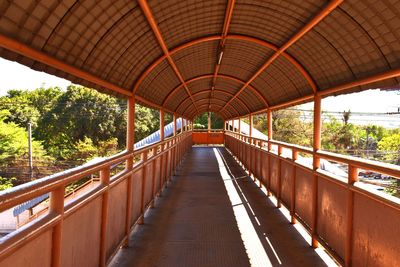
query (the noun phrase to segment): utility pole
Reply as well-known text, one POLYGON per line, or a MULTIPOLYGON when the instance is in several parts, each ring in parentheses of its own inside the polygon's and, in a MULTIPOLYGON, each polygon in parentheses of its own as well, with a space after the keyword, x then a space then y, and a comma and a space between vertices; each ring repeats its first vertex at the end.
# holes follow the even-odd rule
POLYGON ((30 178, 32 181, 33 175, 33 169, 32 152, 32 126, 30 122, 28 124, 28 145, 29 163, 29 168, 30 178))

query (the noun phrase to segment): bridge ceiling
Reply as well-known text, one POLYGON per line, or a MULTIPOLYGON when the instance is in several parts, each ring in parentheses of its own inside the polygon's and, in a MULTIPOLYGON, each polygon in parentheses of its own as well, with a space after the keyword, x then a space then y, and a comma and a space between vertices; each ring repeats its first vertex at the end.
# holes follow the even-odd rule
MULTIPOLYGON (((338 86, 400 68, 400 1, 351 0, 339 1, 330 10, 325 9, 334 1, 318 0, 290 1, 270 0, 259 1, 253 0, 223 1, 215 0, 197 1, 167 0, 163 1, 101 0, 63 1, 49 0, 27 1, 10 1, 0 2, 0 56, 21 63, 34 69, 59 76, 106 93, 123 96, 133 93, 151 103, 190 118, 200 111, 214 110, 226 118, 245 114, 305 97, 338 86), (97 79, 90 79, 49 63, 48 58, 65 63, 97 79), (308 24, 321 14, 323 19, 303 32, 308 24), (32 56, 34 50, 47 57, 32 56), (29 51, 18 49, 24 44, 29 51)), ((370 88, 399 86, 399 79, 395 75, 375 83, 347 88, 349 92, 370 88)))

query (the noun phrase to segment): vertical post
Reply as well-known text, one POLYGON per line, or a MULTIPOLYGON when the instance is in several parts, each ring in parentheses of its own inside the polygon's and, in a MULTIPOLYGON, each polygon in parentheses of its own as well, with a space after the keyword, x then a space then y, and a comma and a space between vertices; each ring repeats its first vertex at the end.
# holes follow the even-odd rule
POLYGON ((292 159, 293 163, 292 172, 292 179, 291 198, 291 203, 290 210, 291 220, 291 224, 295 224, 296 223, 295 212, 295 204, 296 182, 296 168, 295 161, 297 160, 298 156, 298 151, 292 149, 292 159))
POLYGON ((180 133, 183 133, 184 131, 184 121, 183 117, 179 118, 181 119, 181 126, 180 133))
POLYGON ((163 143, 165 139, 165 134, 164 130, 165 126, 165 117, 164 110, 161 109, 160 112, 160 143, 161 141, 160 149, 160 153, 162 154, 160 158, 160 189, 159 196, 161 196, 161 192, 163 187, 164 181, 166 177, 167 174, 166 169, 164 165, 165 160, 166 162, 166 157, 164 153, 165 148, 165 144, 163 143))
POLYGON ((152 151, 153 152, 152 155, 153 159, 151 163, 152 171, 152 198, 150 206, 150 208, 154 208, 155 204, 156 190, 156 159, 153 158, 156 156, 157 150, 155 146, 152 151))
POLYGON ((165 117, 164 110, 160 110, 160 141, 163 142, 165 138, 164 130, 165 124, 164 126, 165 122, 165 117))
POLYGON ((108 218, 109 198, 109 193, 110 171, 110 167, 106 167, 100 171, 100 181, 102 186, 107 188, 106 189, 103 194, 102 203, 101 227, 100 246, 100 265, 101 267, 105 267, 107 259, 106 258, 107 250, 106 246, 107 242, 106 238, 107 236, 107 222, 108 218))
POLYGON ((268 137, 268 151, 272 150, 271 149, 271 143, 269 141, 272 140, 273 135, 272 126, 272 112, 269 108, 267 111, 267 128, 268 134, 267 132, 268 137))
POLYGON ((277 177, 278 181, 277 196, 277 207, 280 208, 281 208, 281 200, 282 182, 282 170, 281 172, 282 160, 281 156, 282 154, 282 146, 279 145, 278 148, 278 168, 277 177))
POLYGON ((143 168, 142 172, 141 196, 141 214, 138 224, 143 224, 144 222, 145 205, 146 203, 144 202, 146 183, 147 173, 146 171, 147 167, 145 164, 147 161, 148 154, 148 150, 145 150, 142 155, 142 168, 143 168))
POLYGON ((208 132, 210 132, 211 128, 211 112, 208 112, 208 132))
POLYGON ((253 122, 253 116, 250 112, 249 117, 249 136, 252 137, 253 122))
POLYGON ((350 267, 352 262, 352 253, 353 231, 353 225, 354 203, 354 193, 352 190, 352 188, 355 182, 358 182, 358 170, 355 166, 349 165, 348 176, 348 193, 347 206, 348 204, 347 211, 347 221, 346 232, 345 255, 345 265, 346 267, 350 267))
MULTIPOLYGON (((131 171, 133 167, 133 160, 134 142, 135 128, 134 124, 135 120, 135 99, 133 96, 128 98, 127 105, 127 125, 126 144, 126 148, 129 153, 131 153, 130 157, 126 160, 126 164, 125 169, 131 171)), ((127 183, 127 197, 126 214, 125 229, 126 241, 124 246, 129 246, 129 237, 131 224, 132 204, 132 191, 133 177, 133 173, 131 173, 128 178, 127 183)))
POLYGON ((33 168, 32 151, 32 127, 31 123, 28 123, 28 145, 29 163, 29 167, 30 179, 34 178, 33 177, 33 168))
POLYGON ((177 116, 175 112, 173 115, 174 128, 173 129, 173 136, 175 137, 177 134, 177 116))
POLYGON ((317 217, 318 205, 317 200, 318 202, 318 176, 316 172, 320 165, 320 158, 315 153, 320 149, 321 143, 321 96, 315 94, 314 99, 314 115, 313 148, 313 170, 314 172, 312 190, 312 223, 311 227, 312 245, 313 249, 318 247, 317 232, 317 223, 318 219, 317 217))
POLYGON ((231 122, 232 132, 235 132, 234 124, 234 120, 232 118, 231 122))
POLYGON ((238 123, 238 131, 240 135, 241 133, 241 119, 239 116, 238 123))
POLYGON ((271 172, 272 174, 271 167, 271 154, 270 156, 272 145, 270 141, 271 141, 273 136, 272 125, 272 113, 271 109, 268 109, 267 112, 267 128, 268 142, 267 146, 268 150, 268 161, 267 180, 267 195, 270 196, 271 194, 271 172))
POLYGON ((58 188, 51 192, 50 197, 50 213, 57 215, 61 215, 60 221, 54 226, 52 236, 52 247, 51 262, 52 262, 51 266, 56 267, 61 266, 61 254, 62 232, 63 219, 64 209, 64 193, 65 191, 63 186, 58 188))

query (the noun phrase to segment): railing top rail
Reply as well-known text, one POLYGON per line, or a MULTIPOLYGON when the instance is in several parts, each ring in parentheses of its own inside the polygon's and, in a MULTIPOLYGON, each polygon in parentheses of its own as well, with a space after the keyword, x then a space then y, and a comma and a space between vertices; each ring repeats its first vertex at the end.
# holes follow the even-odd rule
POLYGON ((209 129, 211 130, 205 129, 194 129, 191 131, 196 132, 224 132, 224 129, 209 129))
POLYGON ((386 163, 365 159, 358 158, 353 156, 342 155, 330 152, 319 150, 316 153, 319 157, 347 164, 364 169, 374 171, 399 178, 400 178, 400 166, 392 164, 386 163))
MULTIPOLYGON (((102 159, 97 162, 93 163, 84 164, 68 170, 44 177, 0 192, 0 212, 1 212, 13 206, 12 205, 20 203, 49 192, 60 186, 64 186, 69 183, 99 171, 104 168, 109 167, 115 164, 122 162, 130 157, 135 156, 147 150, 150 150, 159 145, 171 141, 171 139, 162 142, 158 142, 149 146, 144 147, 131 153, 125 150, 115 155, 102 159)), ((172 139, 182 136, 186 136, 185 132, 183 135, 178 135, 172 139)))
MULTIPOLYGON (((338 162, 354 166, 356 167, 373 171, 392 176, 400 179, 400 166, 392 164, 384 163, 376 161, 358 158, 357 157, 338 154, 336 153, 319 150, 315 152, 318 157, 338 162)), ((274 140, 269 140, 270 143, 301 152, 313 154, 313 149, 297 145, 274 140)), ((242 136, 249 137, 249 136, 237 133, 229 132, 242 136)), ((261 141, 268 142, 267 140, 263 140, 261 141)), ((252 137, 250 138, 257 139, 252 137)))

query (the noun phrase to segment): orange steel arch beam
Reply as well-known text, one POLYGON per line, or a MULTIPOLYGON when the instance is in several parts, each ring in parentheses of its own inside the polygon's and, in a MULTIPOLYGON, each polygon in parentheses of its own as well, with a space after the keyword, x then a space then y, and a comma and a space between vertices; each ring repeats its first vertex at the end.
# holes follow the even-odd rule
MULTIPOLYGON (((269 105, 267 101, 263 95, 254 87, 250 85, 249 86, 250 90, 257 95, 264 104, 264 105, 268 107, 269 105)), ((219 78, 231 80, 237 82, 241 84, 245 84, 245 81, 242 80, 238 78, 232 76, 219 74, 218 77, 219 78)), ((188 84, 195 81, 203 79, 212 78, 214 74, 207 74, 199 76, 190 79, 185 82, 188 84)), ((167 101, 178 91, 180 86, 178 86, 172 90, 162 102, 162 106, 164 106, 167 101)))
MULTIPOLYGON (((215 109, 217 110, 212 110, 219 114, 225 118, 229 118, 234 117, 230 111, 226 110, 222 111, 224 112, 219 112, 220 109, 215 109)), ((189 111, 188 113, 188 117, 193 117, 192 115, 193 113, 197 113, 197 111, 193 109, 194 110, 189 111)), ((218 107, 220 108, 224 106, 219 104, 214 103, 211 108, 214 107, 218 107)), ((207 106, 207 109, 209 105, 207 102, 206 104, 202 104, 199 106, 203 107, 207 106)), ((240 115, 239 113, 238 116, 240 115)), ((236 110, 235 111, 236 113, 236 110)))
POLYGON ((219 52, 217 55, 217 59, 214 70, 214 74, 212 84, 211 90, 209 98, 211 103, 211 98, 213 97, 213 93, 215 88, 217 77, 221 64, 224 50, 225 40, 226 42, 226 37, 228 34, 229 28, 231 21, 234 6, 235 2, 234 0, 228 0, 227 6, 226 9, 224 22, 222 30, 221 38, 219 46, 219 52))
POLYGON ((269 66, 286 50, 312 29, 321 21, 327 16, 338 6, 344 1, 342 0, 332 0, 325 8, 292 37, 281 47, 264 63, 262 67, 257 70, 257 71, 243 86, 235 95, 223 108, 224 109, 229 105, 231 101, 235 98, 253 81, 269 66))
MULTIPOLYGON (((46 65, 62 71, 69 74, 95 84, 106 88, 112 91, 127 97, 133 96, 133 93, 126 89, 109 82, 85 71, 70 65, 59 60, 42 52, 32 48, 20 42, 1 34, 0 35, 0 47, 7 49, 16 53, 27 57, 31 59, 42 63, 46 65)), ((139 96, 135 96, 136 99, 142 102, 147 105, 157 109, 162 109, 171 113, 175 112, 164 107, 160 106, 145 99, 139 96)), ((182 116, 184 114, 178 114, 182 116)))
POLYGON ((134 95, 128 90, 123 88, 109 82, 87 72, 59 60, 42 52, 32 48, 20 42, 1 34, 0 35, 0 47, 7 49, 24 56, 52 67, 70 74, 74 76, 106 88, 110 90, 125 96, 128 97, 134 95))
MULTIPOLYGON (((201 110, 200 108, 200 111, 193 114, 191 118, 191 119, 193 122, 195 118, 200 114, 204 112, 207 112, 207 109, 204 106, 201 110)), ((219 113, 218 114, 218 110, 216 109, 211 108, 211 109, 208 110, 208 111, 213 112, 217 114, 223 118, 225 121, 226 117, 219 113)))
MULTIPOLYGON (((227 117, 222 115, 219 111, 221 109, 208 109, 208 103, 204 104, 199 106, 199 111, 193 110, 195 112, 192 112, 189 114, 191 118, 193 118, 198 114, 203 113, 201 112, 206 112, 208 110, 216 113, 221 115, 223 118, 227 118, 227 117)), ((215 107, 221 108, 222 106, 223 105, 214 104, 215 107)))
MULTIPOLYGON (((226 101, 216 98, 215 98, 212 100, 222 102, 221 106, 220 104, 211 102, 212 103, 208 103, 208 108, 211 104, 213 106, 217 106, 222 107, 223 105, 226 101)), ((206 101, 210 101, 206 98, 199 100, 196 102, 201 106, 206 104, 201 104, 199 103, 206 101)), ((183 113, 186 114, 187 111, 190 110, 191 106, 189 105, 184 109, 183 113)), ((237 115, 241 115, 240 114, 237 110, 233 108, 237 115)), ((232 113, 226 110, 230 117, 231 115, 232 117, 232 113)), ((192 112, 188 112, 189 114, 192 112)))
MULTIPOLYGON (((193 97, 196 97, 197 95, 204 94, 211 92, 211 90, 209 89, 206 89, 202 90, 193 94, 193 97)), ((231 98, 234 94, 228 92, 223 90, 215 89, 214 88, 214 92, 217 93, 221 93, 230 96, 231 98)), ((189 97, 187 97, 179 103, 175 110, 179 110, 180 106, 182 105, 189 100, 189 97)), ((251 112, 248 106, 239 98, 238 97, 239 103, 240 103, 244 106, 248 113, 252 113, 251 112)))
MULTIPOLYGON (((314 93, 317 92, 317 87, 314 81, 310 75, 305 69, 297 60, 287 53, 283 51, 281 54, 284 57, 293 65, 308 82, 314 93)), ((274 45, 270 43, 253 37, 241 35, 227 35, 225 39, 237 40, 249 42, 254 43, 267 48, 277 51, 280 49, 274 45)), ((190 41, 171 50, 169 55, 172 55, 176 53, 192 46, 206 42, 221 40, 221 36, 209 36, 190 41)), ((162 61, 166 59, 166 55, 163 55, 151 64, 141 75, 138 79, 133 88, 132 91, 134 95, 142 83, 149 73, 157 67, 162 61)), ((209 76, 213 78, 213 75, 209 76)), ((220 77, 220 75, 217 76, 220 77)))
POLYGON ((152 30, 156 38, 166 57, 170 65, 186 91, 189 96, 192 100, 194 106, 197 110, 197 107, 188 87, 187 86, 183 78, 183 77, 178 68, 173 60, 169 50, 166 44, 158 27, 158 25, 154 17, 146 0, 138 0, 138 4, 139 4, 152 30))
POLYGON ((193 110, 189 115, 192 119, 196 117, 196 115, 200 114, 201 113, 210 111, 214 112, 218 114, 224 118, 228 118, 219 112, 221 106, 220 105, 216 105, 215 104, 216 108, 210 107, 212 108, 208 109, 208 104, 204 104, 200 106, 199 107, 199 111, 193 110))

